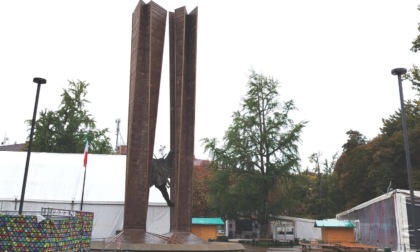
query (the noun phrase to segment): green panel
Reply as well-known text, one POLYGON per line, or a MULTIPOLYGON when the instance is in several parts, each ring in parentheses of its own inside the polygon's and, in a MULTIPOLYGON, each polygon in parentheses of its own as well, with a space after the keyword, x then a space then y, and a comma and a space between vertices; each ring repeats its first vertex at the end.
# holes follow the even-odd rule
POLYGON ((353 228, 355 227, 354 224, 349 221, 339 220, 332 219, 330 220, 319 220, 315 221, 315 227, 340 227, 349 228, 353 228))
POLYGON ((224 225, 224 223, 222 219, 220 218, 192 218, 192 224, 207 225, 224 225))

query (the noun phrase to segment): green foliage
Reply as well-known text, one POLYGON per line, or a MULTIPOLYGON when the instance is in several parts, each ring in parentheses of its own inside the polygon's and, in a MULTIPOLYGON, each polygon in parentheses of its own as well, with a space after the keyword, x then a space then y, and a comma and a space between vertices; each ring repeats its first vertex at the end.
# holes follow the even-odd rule
MULTIPOLYGON (((412 43, 413 46, 412 46, 411 50, 414 52, 418 52, 420 49, 420 35, 417 35, 417 36, 413 42, 412 43)), ((420 24, 418 27, 418 31, 420 32, 420 24)), ((420 12, 420 6, 419 6, 417 8, 420 12)))
POLYGON ((306 170, 306 171, 292 175, 288 181, 286 190, 283 190, 283 192, 287 192, 287 200, 285 204, 288 208, 284 213, 283 215, 291 216, 308 218, 312 218, 311 212, 315 207, 313 201, 309 200, 314 192, 313 189, 314 184, 313 174, 306 170))
POLYGON ((212 158, 212 166, 217 169, 209 186, 209 202, 216 212, 227 217, 234 217, 238 215, 257 218, 261 224, 267 223, 269 214, 278 214, 275 210, 282 209, 281 202, 270 197, 273 192, 277 192, 292 170, 297 169, 299 158, 297 145, 302 130, 306 122, 295 123, 289 117, 289 112, 296 109, 292 100, 281 103, 277 99, 279 95, 277 90, 278 86, 278 81, 251 70, 249 77, 248 90, 242 104, 242 109, 233 113, 233 122, 225 133, 222 146, 218 147, 217 139, 202 139, 205 147, 205 151, 209 152, 212 158))
POLYGON ((404 79, 409 80, 412 84, 412 89, 416 91, 417 91, 418 95, 420 92, 420 70, 417 65, 413 65, 413 67, 412 68, 408 70, 407 74, 404 75, 404 79))
POLYGON ((345 133, 349 136, 348 140, 342 147, 344 152, 349 151, 361 145, 367 144, 366 143, 366 137, 357 131, 349 130, 349 131, 345 133))
MULTIPOLYGON (((58 110, 52 111, 45 110, 40 112, 39 117, 35 124, 35 130, 33 140, 32 150, 39 152, 74 153, 83 153, 85 145, 84 141, 87 133, 89 130, 89 153, 95 153, 108 154, 112 152, 112 147, 110 143, 110 138, 106 136, 109 132, 107 128, 102 130, 96 128, 94 119, 85 108, 85 103, 90 102, 86 99, 87 91, 89 84, 84 81, 69 81, 69 87, 67 90, 63 89, 62 100, 58 110)), ((28 126, 31 126, 33 120, 26 120, 28 126)))
MULTIPOLYGON (((346 148, 338 160, 334 173, 340 181, 339 186, 342 191, 346 201, 346 207, 349 208, 369 200, 386 192, 390 183, 394 189, 408 189, 408 179, 402 128, 401 112, 397 111, 387 119, 383 119, 383 126, 381 129, 381 134, 375 138, 359 145, 349 145, 353 148, 346 148)), ((412 166, 413 176, 413 180, 415 187, 419 188, 420 184, 420 148, 418 143, 420 143, 420 100, 405 101, 405 106, 410 152, 410 158, 412 166)), ((354 141, 354 137, 360 134, 349 134, 349 139, 347 143, 358 142, 354 141)))
MULTIPOLYGON (((412 129, 418 127, 420 124, 419 118, 420 118, 420 100, 410 100, 406 101, 404 106, 406 114, 406 121, 408 129, 412 129)), ((393 114, 387 119, 383 119, 383 127, 381 128, 381 132, 384 136, 391 137, 394 133, 402 130, 401 110, 399 110, 393 114)))
MULTIPOLYGON (((407 168, 403 137, 401 111, 399 110, 387 118, 382 120, 383 124, 380 135, 373 139, 368 141, 357 132, 348 131, 349 139, 343 147, 344 153, 340 156, 335 170, 335 174, 339 179, 339 185, 345 196, 347 207, 352 207, 386 192, 391 183, 391 188, 408 189, 407 168)), ((408 136, 410 149, 410 158, 412 165, 414 184, 418 187, 420 184, 420 178, 419 174, 420 162, 419 158, 420 154, 419 142, 420 138, 420 100, 410 100, 404 102, 408 132, 408 136)), ((420 74, 419 69, 415 64, 403 78, 410 81, 413 89, 419 94, 420 92, 420 74)), ((412 52, 417 52, 420 48, 420 35, 413 42, 412 52)))
POLYGON ((369 200, 375 196, 370 187, 371 183, 367 178, 369 164, 372 163, 372 154, 369 150, 366 144, 365 145, 361 145, 342 153, 336 164, 335 172, 335 176, 337 176, 339 182, 339 186, 342 192, 346 202, 346 207, 348 208, 365 201, 369 200))
POLYGON ((290 213, 290 215, 300 217, 316 219, 334 218, 336 213, 344 210, 344 198, 342 193, 338 186, 338 178, 333 174, 338 154, 333 155, 330 161, 327 159, 321 160, 321 153, 315 153, 310 156, 310 161, 314 166, 312 171, 307 170, 301 173, 294 175, 292 188, 289 189, 289 192, 295 195, 296 201, 296 206, 290 213))
MULTIPOLYGON (((417 65, 413 64, 413 68, 409 69, 406 75, 404 75, 404 79, 409 80, 412 84, 412 89, 417 91, 418 94, 420 94, 420 71, 417 65)), ((412 45, 411 51, 415 52, 417 53, 420 49, 420 34, 412 41, 412 45)), ((420 32, 420 23, 419 22, 417 30, 420 32)), ((420 11, 420 5, 416 8, 420 11)))

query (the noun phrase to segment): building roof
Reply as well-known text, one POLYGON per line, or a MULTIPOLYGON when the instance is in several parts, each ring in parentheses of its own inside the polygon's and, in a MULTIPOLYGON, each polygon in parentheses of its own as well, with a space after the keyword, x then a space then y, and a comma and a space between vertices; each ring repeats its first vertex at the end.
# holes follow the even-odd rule
POLYGON ((26 146, 26 143, 21 143, 21 144, 5 145, 0 145, 0 151, 23 151, 26 146))
MULTIPOLYGON (((385 200, 392 197, 397 197, 395 196, 399 195, 407 197, 410 197, 410 192, 409 190, 395 189, 386 193, 354 207, 343 212, 336 214, 336 218, 339 219, 345 219, 351 213, 358 210, 363 209, 375 203, 384 201, 385 200)), ((420 191, 413 191, 415 198, 420 198, 420 191)))
POLYGON ((349 221, 345 220, 342 220, 331 219, 327 220, 316 220, 315 223, 314 227, 334 227, 349 228, 353 228, 355 227, 354 224, 349 221))
POLYGON ((192 224, 205 225, 224 225, 224 223, 222 219, 220 218, 192 218, 192 224))

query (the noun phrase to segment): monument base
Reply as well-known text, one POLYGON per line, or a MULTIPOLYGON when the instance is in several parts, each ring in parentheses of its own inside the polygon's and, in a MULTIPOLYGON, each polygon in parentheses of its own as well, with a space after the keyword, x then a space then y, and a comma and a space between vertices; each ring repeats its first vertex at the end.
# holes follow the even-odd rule
POLYGON ((189 232, 172 232, 161 235, 145 232, 141 230, 125 230, 124 232, 119 234, 112 240, 108 242, 104 241, 93 241, 91 245, 91 251, 113 251, 117 250, 126 251, 237 251, 243 252, 245 249, 242 244, 238 243, 220 242, 208 242, 189 232))

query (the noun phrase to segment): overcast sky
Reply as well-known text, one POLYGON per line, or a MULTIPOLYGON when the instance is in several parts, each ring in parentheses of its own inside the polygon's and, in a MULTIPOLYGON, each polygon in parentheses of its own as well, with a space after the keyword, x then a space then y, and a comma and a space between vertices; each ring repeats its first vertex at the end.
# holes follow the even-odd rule
MULTIPOLYGON (((417 25, 420 20, 420 13, 417 9, 418 0, 362 0, 342 1, 336 0, 260 1, 200 1, 161 0, 156 2, 168 11, 185 6, 189 12, 198 6, 198 37, 195 152, 197 158, 208 159, 200 140, 207 137, 221 140, 244 96, 250 68, 280 81, 280 101, 293 99, 298 110, 291 115, 296 122, 307 119, 308 123, 303 130, 300 146, 302 166, 307 167, 309 155, 320 152, 328 160, 336 152, 340 153, 347 138, 346 131, 357 130, 370 140, 379 134, 383 120, 400 108, 397 77, 391 75, 391 69, 398 67, 408 68, 419 62, 418 55, 410 51, 412 41, 418 34, 417 25)), ((8 144, 25 142, 29 128, 23 121, 32 119, 37 85, 31 81, 36 77, 46 78, 47 84, 41 86, 38 110, 57 110, 60 103, 62 91, 68 88, 68 80, 82 80, 90 83, 87 99, 91 101, 87 108, 95 119, 99 129, 108 127, 114 148, 116 143, 116 119, 121 118, 121 133, 125 143, 127 136, 131 26, 132 14, 138 0, 111 1, 107 0, 36 0, 2 0, 0 4, 0 109, 0 139, 8 138, 8 144)), ((168 48, 165 44, 165 50, 155 147, 169 146, 169 86, 168 48)), ((405 99, 413 98, 414 94, 408 82, 403 82, 405 99)))

